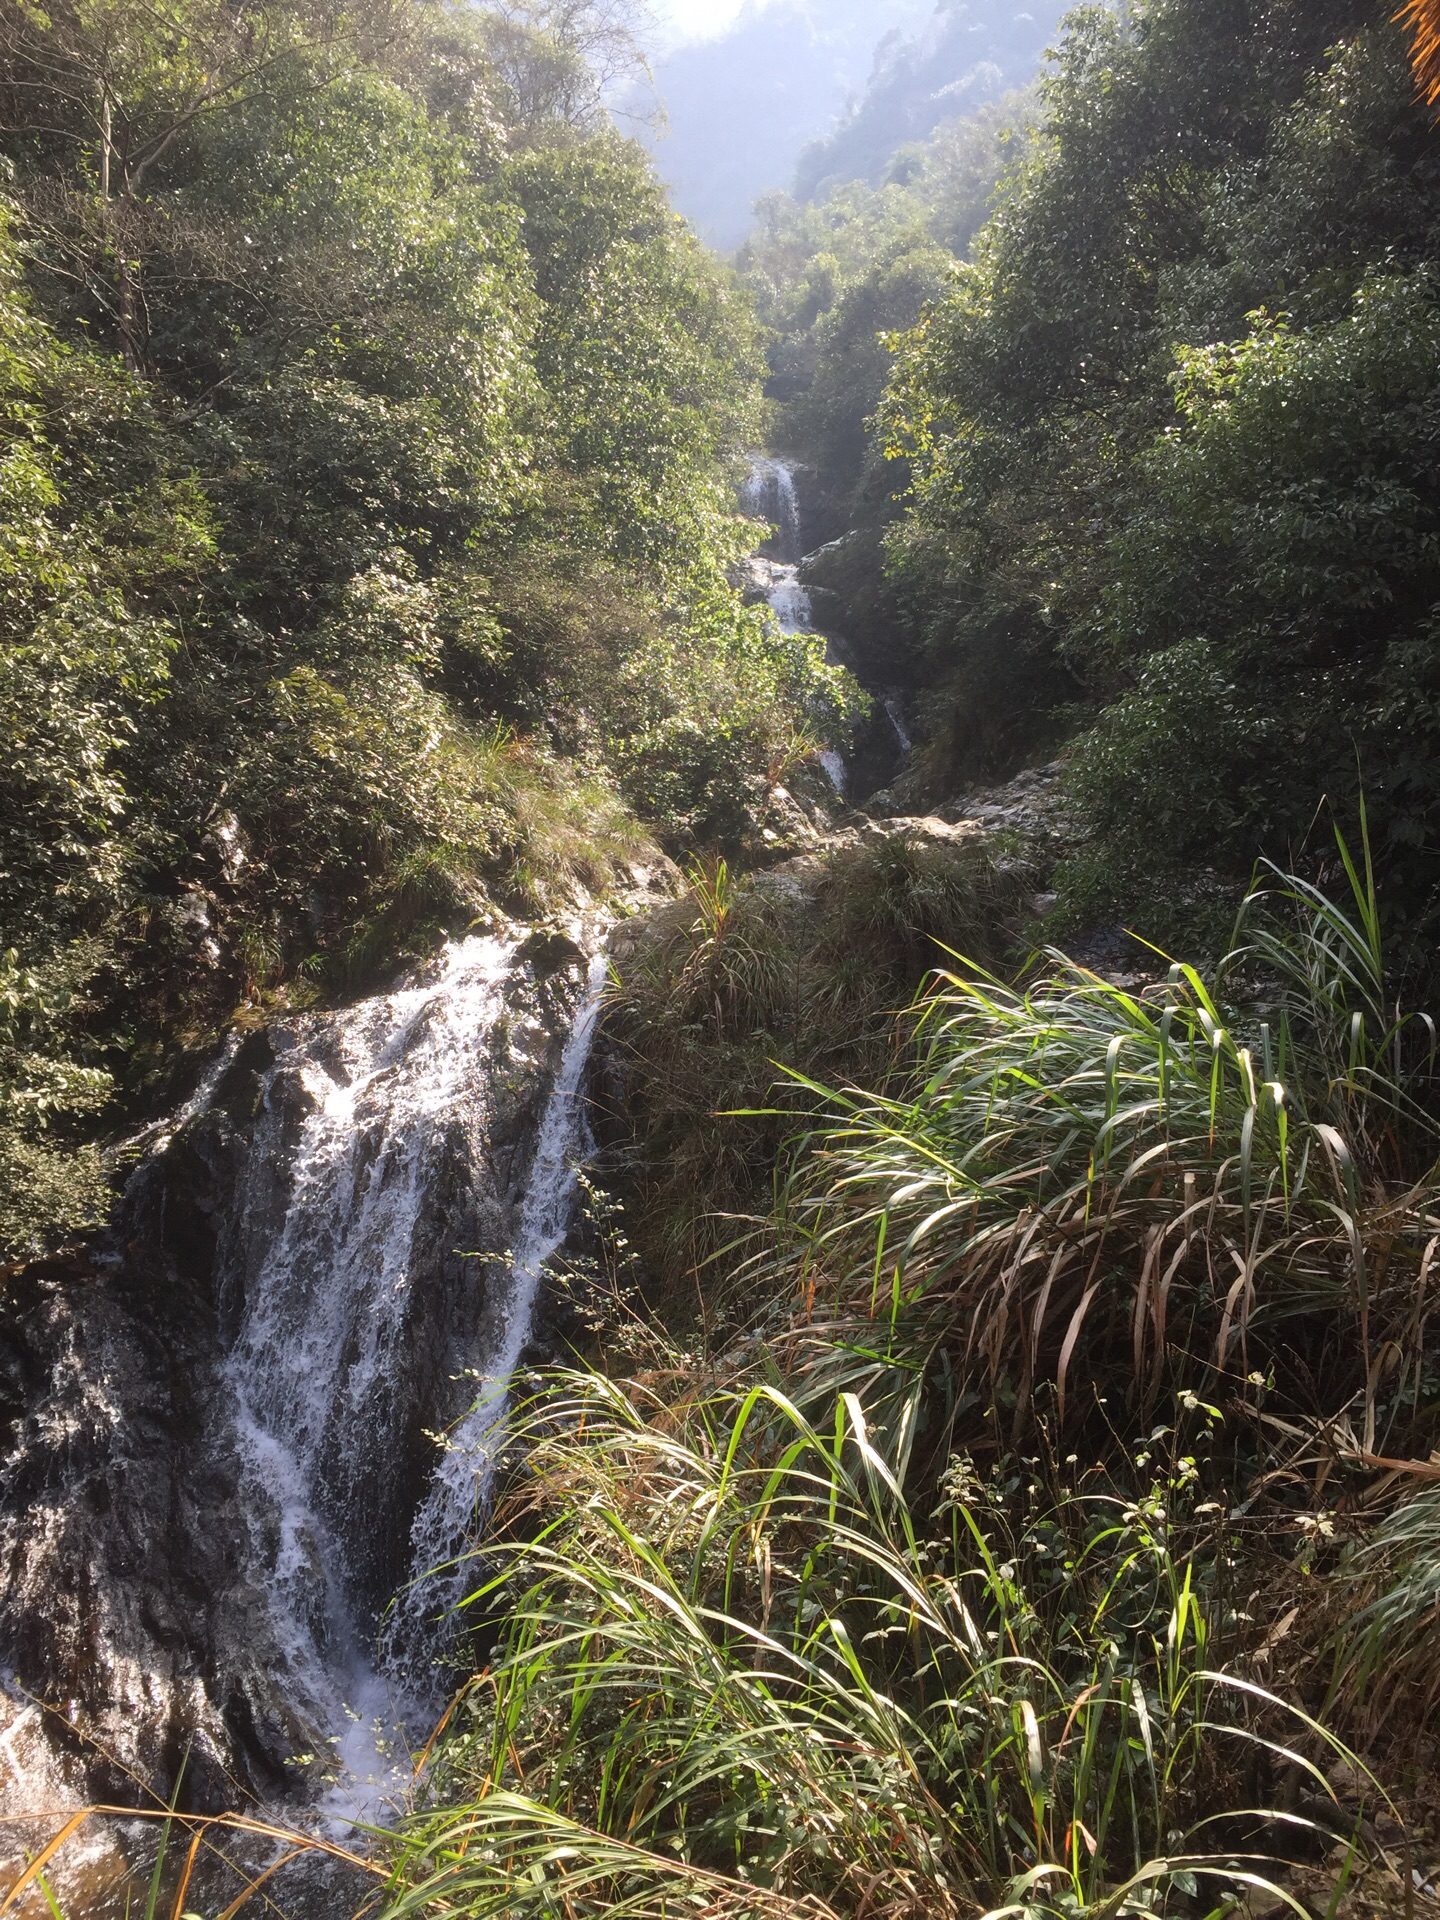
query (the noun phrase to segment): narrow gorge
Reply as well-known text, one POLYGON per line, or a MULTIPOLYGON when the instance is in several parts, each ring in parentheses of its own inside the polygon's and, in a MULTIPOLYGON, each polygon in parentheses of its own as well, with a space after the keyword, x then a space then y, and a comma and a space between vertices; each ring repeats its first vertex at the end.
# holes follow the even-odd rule
POLYGON ((0 1920, 1276 1920, 1440 1920, 1440 0, 1100 0, 745 0, 499 0, 0 0, 0 1920), (748 228, 727 257, 707 245, 706 207, 748 228), (765 153, 790 156, 744 217, 765 153))
MULTIPOLYGON (((510 1394, 527 1367, 563 1356, 580 1330, 575 1308, 547 1270, 572 1228, 579 1170, 593 1146, 586 1083, 615 949, 633 957, 672 882, 657 867, 612 933, 597 910, 563 930, 514 928, 459 937, 387 993, 233 1032, 185 1102, 116 1149, 125 1177, 109 1230, 79 1252, 28 1267, 7 1289, 0 1339, 12 1446, 0 1466, 0 1569, 10 1602, 0 1623, 5 1815, 155 1797, 202 1816, 245 1805, 332 1836, 395 1818, 412 1793, 411 1766, 452 1686, 460 1604, 473 1587, 510 1394)), ((814 631, 795 464, 780 456, 753 455, 740 506, 775 535, 740 573, 789 634, 814 631)), ((826 747, 812 755, 834 792, 800 818, 783 787, 760 810, 783 825, 764 856, 842 857, 869 819, 845 800, 868 767, 902 772, 910 744, 895 696, 876 692, 887 748, 854 765, 826 747)), ((95 1837, 56 1882, 82 1920, 122 1914, 148 1847, 144 1835, 95 1837)), ((909 821, 951 858, 944 823, 909 821)))

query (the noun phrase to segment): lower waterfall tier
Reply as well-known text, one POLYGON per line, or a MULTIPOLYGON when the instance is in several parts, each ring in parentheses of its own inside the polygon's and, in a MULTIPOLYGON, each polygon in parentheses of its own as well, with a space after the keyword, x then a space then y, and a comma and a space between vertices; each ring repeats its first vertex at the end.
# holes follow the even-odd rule
POLYGON ((423 1577, 466 1545, 482 1500, 507 1378, 533 1344, 544 1264, 565 1238, 585 1131, 583 1085, 604 969, 564 942, 472 939, 454 945, 424 979, 341 1011, 294 1017, 234 1047, 205 1090, 130 1177, 110 1242, 86 1256, 37 1264, 8 1279, 0 1309, 0 1571, 10 1601, 0 1621, 0 1785, 8 1814, 64 1799, 134 1803, 139 1782, 195 1811, 295 1797, 342 1819, 372 1811, 384 1797, 398 1721, 425 1719, 439 1618, 456 1582, 423 1577), (433 1437, 457 1424, 453 1452, 433 1437))

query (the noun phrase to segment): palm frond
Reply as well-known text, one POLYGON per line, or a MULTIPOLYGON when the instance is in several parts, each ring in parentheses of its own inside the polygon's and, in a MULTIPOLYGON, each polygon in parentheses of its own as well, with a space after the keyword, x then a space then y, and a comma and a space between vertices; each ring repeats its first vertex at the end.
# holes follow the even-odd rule
POLYGON ((1440 0, 1409 0, 1393 18, 1409 32, 1411 39, 1411 62, 1418 86, 1427 104, 1433 106, 1440 105, 1440 0))

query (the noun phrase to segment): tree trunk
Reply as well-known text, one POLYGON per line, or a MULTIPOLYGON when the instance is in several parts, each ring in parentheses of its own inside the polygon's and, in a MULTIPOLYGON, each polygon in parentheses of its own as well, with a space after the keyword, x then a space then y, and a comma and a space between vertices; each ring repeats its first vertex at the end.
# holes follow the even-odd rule
MULTIPOLYGON (((115 314, 119 349, 125 365, 133 371, 139 371, 140 361, 136 339, 136 292, 125 245, 128 222, 122 217, 112 192, 114 169, 113 104, 108 83, 102 80, 100 176, 102 223, 106 241, 113 255, 116 289, 115 314)), ((130 197, 127 189, 121 196, 122 206, 128 210, 130 197)))

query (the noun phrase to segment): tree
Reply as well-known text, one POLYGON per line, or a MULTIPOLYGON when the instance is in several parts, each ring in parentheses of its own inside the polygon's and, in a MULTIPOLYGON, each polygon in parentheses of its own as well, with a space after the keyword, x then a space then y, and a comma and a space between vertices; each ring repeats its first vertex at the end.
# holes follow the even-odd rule
POLYGON ((558 128, 591 135, 606 125, 608 103, 651 77, 644 44, 651 18, 644 0, 493 0, 482 15, 484 40, 501 82, 509 120, 529 142, 552 137, 558 128))
POLYGON ((132 368, 143 364, 147 306, 141 264, 155 219, 145 197, 153 173, 179 141, 204 121, 257 98, 301 52, 325 52, 327 62, 372 55, 396 30, 396 7, 384 0, 352 18, 326 0, 307 6, 276 0, 63 0, 46 14, 23 0, 0 0, 0 97, 6 97, 7 124, 21 134, 21 147, 46 170, 46 187, 32 205, 50 243, 52 270, 66 274, 110 320, 121 355, 132 368))

